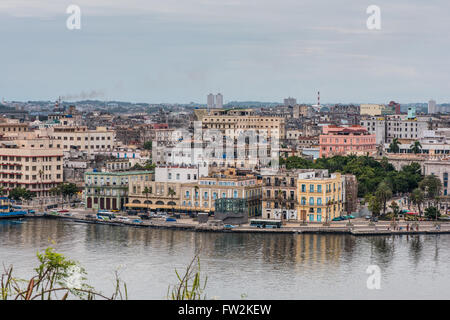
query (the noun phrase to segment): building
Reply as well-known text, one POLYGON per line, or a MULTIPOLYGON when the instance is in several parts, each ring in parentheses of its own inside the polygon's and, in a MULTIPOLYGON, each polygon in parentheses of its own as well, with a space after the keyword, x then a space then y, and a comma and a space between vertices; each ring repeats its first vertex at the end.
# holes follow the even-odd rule
POLYGON ((285 99, 284 100, 284 106, 287 107, 292 106, 292 107, 298 104, 297 103, 297 102, 295 98, 289 97, 285 99))
POLYGON ((377 144, 391 143, 394 138, 401 139, 419 140, 422 137, 425 130, 431 129, 432 123, 432 118, 426 117, 418 117, 410 118, 406 115, 391 115, 393 116, 377 117, 370 117, 361 119, 361 126, 363 126, 367 129, 369 133, 375 135, 377 144))
POLYGON ((129 184, 129 188, 128 192, 129 198, 126 207, 131 209, 160 210, 164 210, 166 211, 170 209, 180 211, 181 182, 156 181, 154 172, 148 172, 144 171, 130 177, 129 184))
POLYGON ((219 109, 223 108, 223 95, 220 93, 218 93, 215 97, 215 108, 219 108, 219 109))
POLYGON ((361 115, 378 116, 382 115, 383 111, 385 107, 384 105, 376 104, 361 104, 360 107, 360 113, 361 115))
POLYGON ((198 182, 182 184, 181 191, 181 207, 187 211, 202 212, 215 212, 215 203, 217 199, 245 199, 249 217, 257 216, 261 216, 261 186, 256 177, 252 176, 237 176, 234 171, 230 169, 224 172, 211 175, 207 177, 201 177, 198 182))
POLYGON ((329 174, 327 170, 315 170, 309 172, 299 173, 297 181, 298 187, 299 211, 298 217, 300 221, 317 222, 329 222, 334 218, 340 216, 344 213, 345 189, 345 180, 340 173, 329 174))
POLYGON ((296 220, 298 219, 298 207, 299 203, 298 198, 298 186, 297 182, 299 173, 306 171, 304 170, 291 170, 281 169, 277 171, 267 170, 262 171, 262 215, 263 219, 273 219, 296 220))
POLYGON ((86 151, 90 154, 109 151, 113 151, 115 144, 115 130, 110 130, 104 127, 98 127, 94 130, 90 130, 85 126, 55 126, 48 129, 48 133, 49 137, 55 140, 54 143, 56 148, 62 149, 64 151, 68 151, 71 149, 77 149, 82 151, 86 151))
POLYGON ((145 175, 150 175, 154 173, 150 171, 137 171, 133 172, 85 172, 84 200, 86 209, 92 209, 97 210, 101 209, 112 210, 123 210, 128 202, 128 192, 130 184, 145 175))
POLYGON ((436 101, 434 100, 430 100, 428 103, 428 114, 433 114, 437 113, 436 101))
POLYGON ((215 98, 213 94, 211 92, 207 97, 207 108, 210 109, 215 108, 215 98))
POLYGON ((272 151, 271 146, 278 146, 279 142, 285 138, 285 119, 280 117, 266 117, 256 116, 252 110, 248 109, 235 109, 229 110, 217 109, 202 118, 203 142, 213 142, 214 140, 218 142, 218 152, 212 151, 204 160, 208 162, 211 167, 254 167, 260 165, 262 161, 266 161, 272 157, 272 151), (228 144, 230 150, 225 154, 225 148, 228 144), (225 145, 221 143, 226 141, 225 145))
POLYGON ((15 188, 24 188, 34 193, 36 197, 46 197, 51 195, 50 190, 63 182, 63 154, 62 150, 55 148, 51 140, 44 138, 29 139, 8 141, 0 141, 0 157, 2 161, 1 168, 2 168, 0 184, 6 193, 15 188))
POLYGON ((200 165, 195 166, 169 165, 163 165, 155 168, 155 181, 160 182, 168 182, 187 183, 196 182, 199 178, 203 177, 208 176, 208 167, 200 165))
POLYGON ((368 132, 366 128, 356 125, 348 127, 342 127, 332 125, 323 127, 323 133, 319 136, 320 157, 327 157, 335 155, 346 155, 350 154, 363 155, 368 153, 372 153, 376 151, 376 139, 375 135, 368 132))

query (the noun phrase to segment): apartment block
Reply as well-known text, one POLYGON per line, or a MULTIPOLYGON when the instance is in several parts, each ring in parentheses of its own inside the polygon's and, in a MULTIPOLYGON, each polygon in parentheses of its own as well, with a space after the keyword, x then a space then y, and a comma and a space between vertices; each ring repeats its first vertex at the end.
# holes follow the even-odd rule
POLYGON ((63 182, 63 152, 53 146, 51 140, 43 138, 36 138, 35 139, 4 141, 0 141, 0 159, 2 160, 1 169, 1 177, 0 184, 6 193, 15 188, 24 188, 34 193, 36 197, 45 197, 50 195, 49 190, 63 182))

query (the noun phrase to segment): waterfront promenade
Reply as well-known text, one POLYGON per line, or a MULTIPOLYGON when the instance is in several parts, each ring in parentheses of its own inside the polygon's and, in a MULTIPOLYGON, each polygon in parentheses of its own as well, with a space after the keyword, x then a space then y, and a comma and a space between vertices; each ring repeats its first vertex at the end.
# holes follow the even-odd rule
POLYGON ((180 218, 175 221, 167 221, 163 218, 154 218, 147 220, 142 220, 137 216, 126 216, 130 221, 117 221, 119 220, 103 221, 88 216, 93 216, 93 212, 81 209, 70 210, 70 215, 66 215, 47 217, 35 217, 40 218, 65 219, 81 223, 102 224, 120 226, 127 226, 187 230, 203 232, 224 232, 247 233, 289 233, 293 234, 302 233, 314 233, 351 234, 357 236, 382 235, 423 234, 450 234, 450 222, 420 221, 421 222, 402 221, 398 221, 394 231, 391 221, 381 221, 369 224, 367 220, 359 218, 350 221, 330 222, 328 225, 320 223, 310 223, 294 222, 290 221, 285 223, 282 228, 274 229, 264 229, 252 227, 248 224, 227 228, 205 224, 201 224, 189 217, 184 217, 180 218), (132 221, 136 219, 141 220, 140 224, 132 221), (414 224, 414 228, 410 227, 414 224))

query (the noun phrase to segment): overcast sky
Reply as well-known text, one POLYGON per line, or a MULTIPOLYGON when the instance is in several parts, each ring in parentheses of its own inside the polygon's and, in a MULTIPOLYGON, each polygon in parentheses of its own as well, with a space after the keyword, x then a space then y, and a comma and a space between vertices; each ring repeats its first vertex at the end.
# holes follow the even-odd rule
POLYGON ((84 0, 0 0, 0 96, 8 100, 53 100, 60 96, 70 99, 87 98, 156 103, 160 102, 205 103, 207 93, 223 93, 225 102, 236 100, 282 101, 284 97, 293 96, 300 102, 315 103, 317 91, 321 91, 321 102, 363 102, 384 103, 394 100, 402 103, 425 102, 433 97, 439 103, 450 102, 450 0, 375 0, 371 1, 357 0, 84 0), (68 30, 66 9, 71 3, 81 7, 81 30, 68 30), (378 5, 381 9, 381 30, 368 30, 365 23, 369 16, 365 11, 369 5, 378 5))

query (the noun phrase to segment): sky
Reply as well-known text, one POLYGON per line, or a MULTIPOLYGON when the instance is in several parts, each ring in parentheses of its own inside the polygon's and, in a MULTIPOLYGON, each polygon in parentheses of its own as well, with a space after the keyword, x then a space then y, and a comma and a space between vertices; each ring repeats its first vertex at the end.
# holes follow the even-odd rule
POLYGON ((295 97, 298 102, 313 103, 317 101, 317 91, 321 92, 321 103, 387 103, 392 100, 402 103, 423 102, 433 99, 440 103, 450 102, 450 16, 450 0, 338 0, 62 0, 0 0, 0 97, 7 101, 55 100, 61 95, 65 101, 90 99, 156 103, 206 103, 206 94, 222 92, 225 101, 261 101, 280 102, 288 96, 295 97), (73 4, 81 8, 81 30, 70 30, 66 27, 67 7, 73 4), (381 30, 368 30, 366 22, 370 16, 365 10, 371 5, 378 5, 381 13, 381 30))

